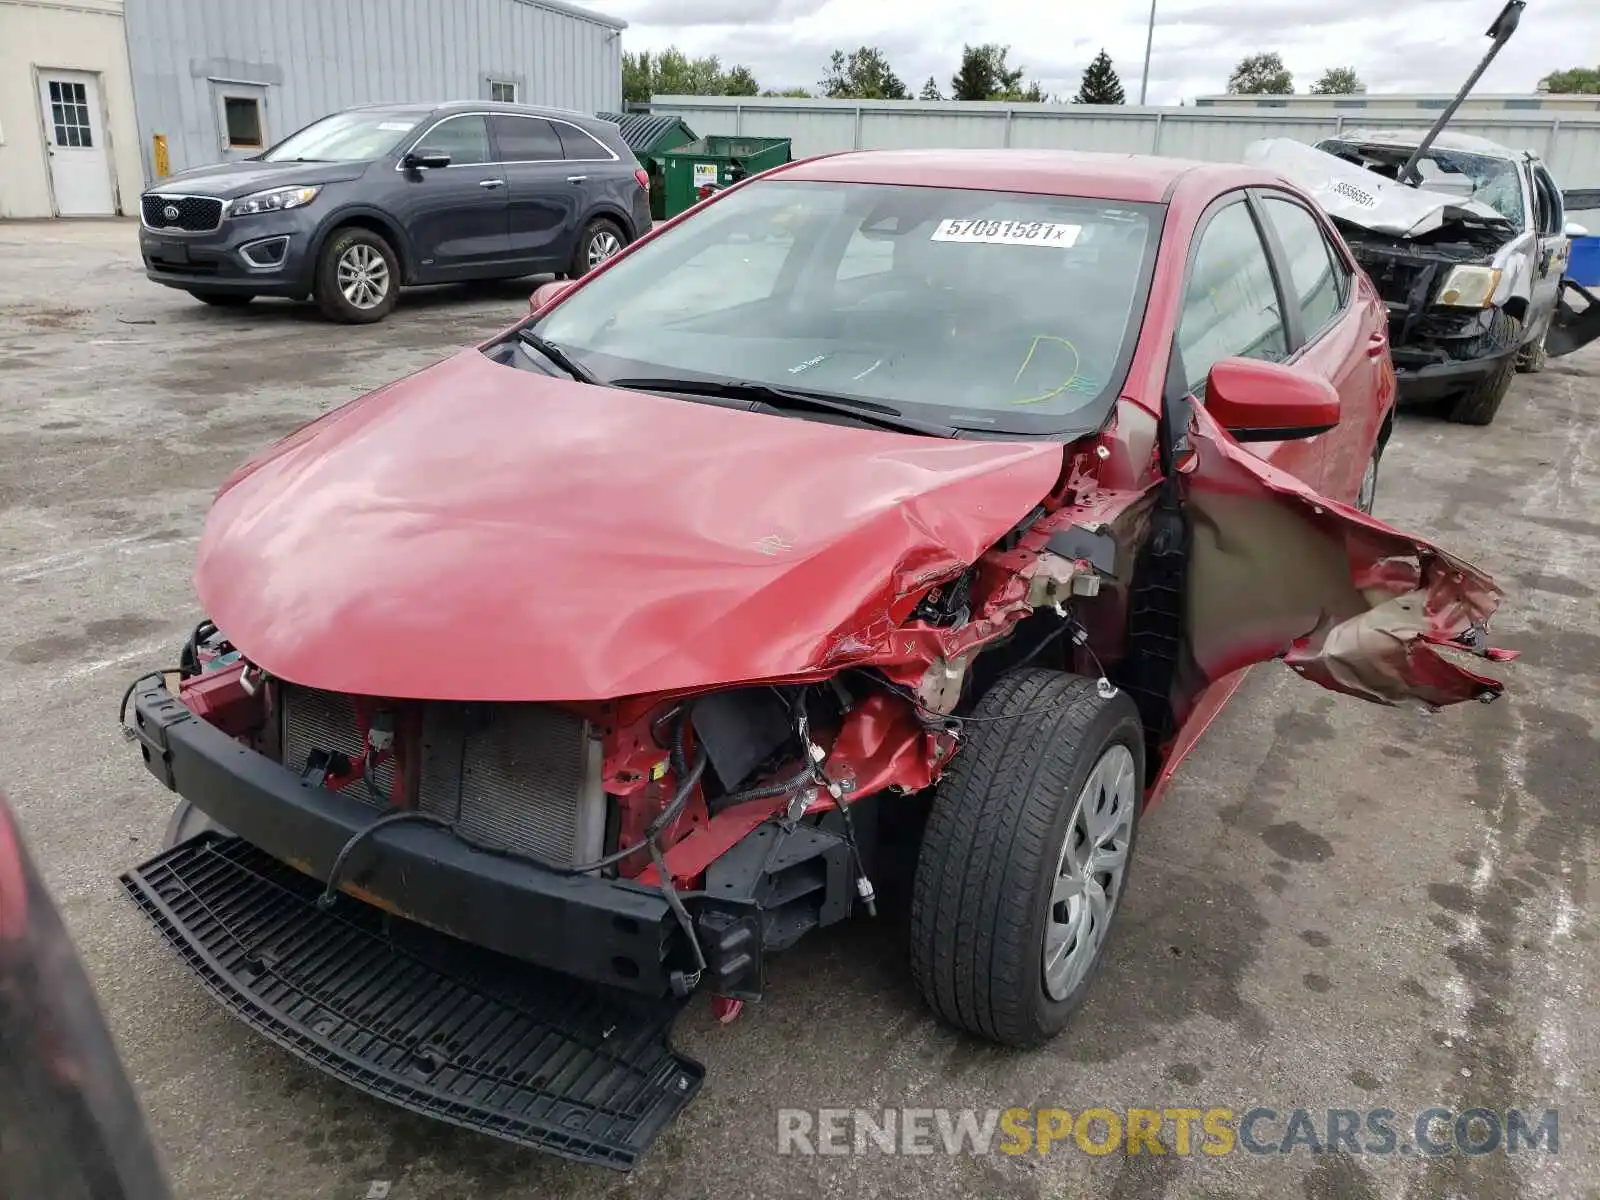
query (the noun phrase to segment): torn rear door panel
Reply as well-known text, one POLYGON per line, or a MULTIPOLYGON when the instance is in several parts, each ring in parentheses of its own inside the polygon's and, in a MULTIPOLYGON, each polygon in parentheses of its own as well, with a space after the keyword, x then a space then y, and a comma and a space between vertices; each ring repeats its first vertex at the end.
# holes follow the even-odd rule
POLYGON ((1245 666, 1279 656, 1303 676, 1331 689, 1388 705, 1415 698, 1432 706, 1499 696, 1502 684, 1469 671, 1440 653, 1439 646, 1465 650, 1496 660, 1515 656, 1486 647, 1486 627, 1502 596, 1495 583, 1477 569, 1422 540, 1400 532, 1356 510, 1324 498, 1297 479, 1246 452, 1199 407, 1194 412, 1193 453, 1180 467, 1193 538, 1187 602, 1188 658, 1181 666, 1173 697, 1179 722, 1189 719, 1201 691, 1245 666))
POLYGON ((1559 357, 1570 354, 1600 338, 1600 296, 1570 279, 1563 279, 1556 311, 1546 336, 1546 352, 1551 357, 1559 357), (1573 305, 1574 294, 1582 299, 1585 306, 1580 308, 1573 305))

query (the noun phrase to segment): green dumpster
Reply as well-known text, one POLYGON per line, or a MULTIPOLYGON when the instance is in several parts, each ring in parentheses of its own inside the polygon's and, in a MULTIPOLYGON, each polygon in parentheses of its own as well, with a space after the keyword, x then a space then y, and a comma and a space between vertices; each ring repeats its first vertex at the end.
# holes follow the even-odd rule
POLYGON ((712 135, 668 151, 661 155, 665 173, 665 216, 671 218, 701 200, 703 189, 728 186, 747 176, 756 174, 791 160, 791 139, 783 138, 712 135))
POLYGON ((623 140, 633 152, 650 179, 650 205, 653 218, 658 221, 665 218, 664 170, 661 156, 664 152, 695 140, 696 134, 679 117, 644 113, 621 114, 602 112, 596 115, 617 125, 623 140))

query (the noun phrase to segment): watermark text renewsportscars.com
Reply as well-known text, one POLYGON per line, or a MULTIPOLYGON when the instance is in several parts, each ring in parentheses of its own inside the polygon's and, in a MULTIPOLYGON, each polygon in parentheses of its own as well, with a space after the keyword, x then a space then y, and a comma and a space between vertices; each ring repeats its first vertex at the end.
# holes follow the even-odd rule
POLYGON ((1242 1152, 1258 1155, 1341 1153, 1385 1157, 1547 1153, 1560 1153, 1558 1109, 1427 1108, 1408 1114, 1389 1109, 1278 1109, 1260 1105, 1246 1109, 1185 1107, 960 1109, 903 1107, 874 1110, 835 1108, 778 1110, 777 1149, 783 1155, 1014 1155, 1061 1153, 1225 1156, 1242 1152))

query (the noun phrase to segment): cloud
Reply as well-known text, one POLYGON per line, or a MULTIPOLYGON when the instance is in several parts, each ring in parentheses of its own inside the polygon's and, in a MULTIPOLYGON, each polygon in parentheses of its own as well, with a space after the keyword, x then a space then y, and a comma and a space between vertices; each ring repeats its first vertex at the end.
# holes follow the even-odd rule
MULTIPOLYGON (((623 38, 627 49, 659 49, 675 43, 688 54, 709 54, 751 67, 764 87, 816 86, 832 50, 873 44, 884 49, 894 70, 914 92, 930 74, 946 92, 964 45, 995 41, 1011 47, 1010 60, 1056 95, 1075 92, 1083 69, 1103 46, 1111 56, 1131 100, 1138 96, 1149 0, 1101 0, 1093 5, 1039 5, 1036 0, 584 0, 580 1, 633 23, 623 38)), ((1234 65, 1246 54, 1277 49, 1303 92, 1329 66, 1353 66, 1372 91, 1454 92, 1490 45, 1483 34, 1502 6, 1497 0, 1158 0, 1149 99, 1162 105, 1222 91, 1234 65)), ((1539 0, 1524 13, 1520 28, 1479 86, 1484 91, 1531 92, 1544 74, 1592 60, 1595 0, 1539 0)))

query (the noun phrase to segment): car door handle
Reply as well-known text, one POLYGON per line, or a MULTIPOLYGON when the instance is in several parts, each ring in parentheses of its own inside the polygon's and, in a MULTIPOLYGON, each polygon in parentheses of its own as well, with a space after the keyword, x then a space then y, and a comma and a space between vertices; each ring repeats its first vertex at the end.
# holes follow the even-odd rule
POLYGON ((580 183, 586 181, 588 177, 585 175, 577 175, 573 176, 568 176, 566 181, 573 183, 580 183))
POLYGON ((504 186, 504 179, 487 179, 479 181, 478 186, 487 189, 495 189, 504 186))
POLYGON ((1381 358, 1387 349, 1388 343, 1387 335, 1381 332, 1375 332, 1369 336, 1367 347, 1368 356, 1375 359, 1381 358))

